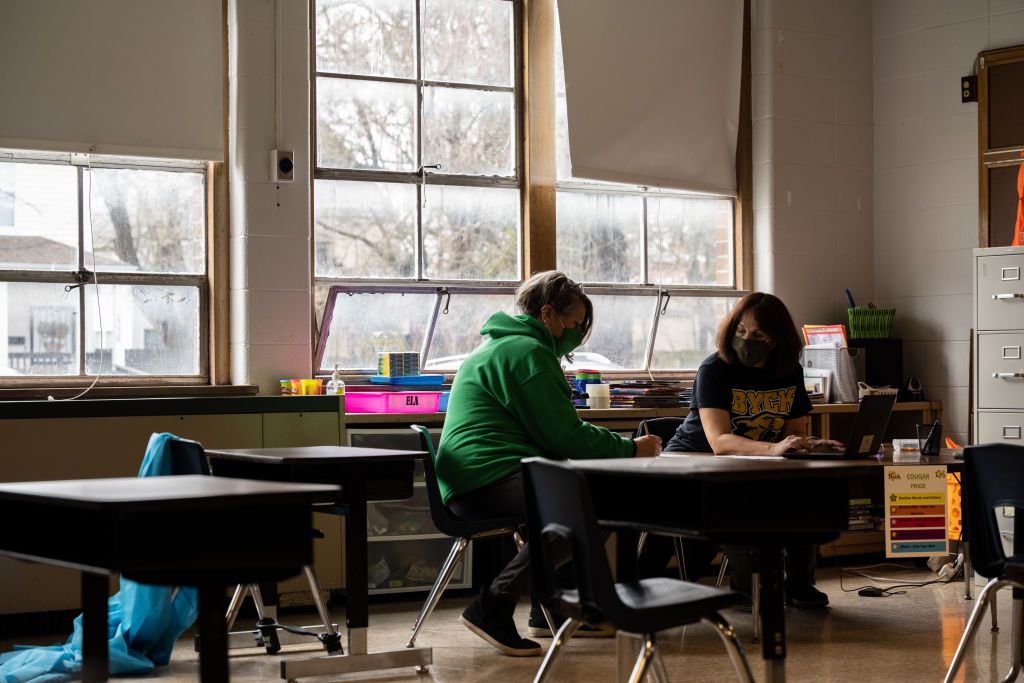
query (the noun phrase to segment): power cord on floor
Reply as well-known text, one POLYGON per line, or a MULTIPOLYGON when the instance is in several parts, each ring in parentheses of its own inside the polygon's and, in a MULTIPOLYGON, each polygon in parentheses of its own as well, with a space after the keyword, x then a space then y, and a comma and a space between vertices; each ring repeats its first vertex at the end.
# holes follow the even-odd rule
POLYGON ((845 570, 845 573, 863 577, 875 582, 887 582, 898 581, 892 585, 881 587, 869 584, 853 588, 846 588, 843 583, 844 569, 840 566, 835 544, 832 543, 833 556, 840 581, 840 589, 844 592, 857 592, 860 597, 889 597, 906 594, 909 590, 935 584, 951 582, 963 573, 964 553, 959 553, 955 561, 944 565, 939 571, 938 578, 916 582, 907 581, 901 582, 897 579, 889 579, 863 573, 858 569, 868 569, 885 566, 893 566, 908 570, 912 568, 892 563, 885 563, 870 565, 852 570, 845 570))

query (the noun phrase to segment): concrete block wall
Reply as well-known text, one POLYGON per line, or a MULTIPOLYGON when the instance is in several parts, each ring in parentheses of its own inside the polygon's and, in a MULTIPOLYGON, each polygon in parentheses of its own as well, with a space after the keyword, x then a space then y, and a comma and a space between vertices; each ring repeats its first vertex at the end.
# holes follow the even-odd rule
POLYGON ((752 8, 752 96, 754 123, 754 215, 755 287, 782 297, 798 324, 846 322, 844 287, 865 303, 873 298, 872 217, 873 198, 871 0, 754 0, 752 8))
POLYGON ((904 339, 904 373, 920 377, 929 398, 943 401, 946 430, 959 440, 966 440, 968 406, 969 334, 972 322, 971 250, 978 244, 977 104, 960 102, 959 77, 973 72, 977 52, 1024 43, 1024 2, 1009 0, 965 0, 956 2, 933 0, 875 0, 873 7, 874 111, 874 278, 878 304, 897 308, 896 334, 904 339))

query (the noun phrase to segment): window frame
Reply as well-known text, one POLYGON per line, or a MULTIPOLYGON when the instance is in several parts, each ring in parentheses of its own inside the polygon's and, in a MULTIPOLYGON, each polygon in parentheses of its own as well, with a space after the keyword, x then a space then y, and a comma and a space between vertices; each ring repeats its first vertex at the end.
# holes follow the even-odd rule
POLYGON ((4 150, 0 153, 0 162, 42 165, 69 166, 75 169, 77 200, 77 270, 60 270, 0 269, 0 282, 51 284, 62 284, 77 288, 77 375, 33 375, 0 377, 0 390, 40 387, 77 387, 95 385, 101 387, 127 387, 179 385, 190 386, 211 384, 212 369, 211 348, 217 343, 212 337, 214 326, 211 298, 215 295, 213 270, 215 254, 215 173, 222 164, 210 162, 40 151, 4 150), (202 179, 204 229, 203 234, 205 255, 202 273, 165 273, 101 272, 98 277, 86 259, 86 237, 89 202, 86 192, 90 180, 85 175, 92 169, 115 169, 191 173, 198 173, 202 179), (91 285, 145 285, 195 287, 198 295, 198 375, 156 375, 95 374, 86 372, 86 289, 91 285))

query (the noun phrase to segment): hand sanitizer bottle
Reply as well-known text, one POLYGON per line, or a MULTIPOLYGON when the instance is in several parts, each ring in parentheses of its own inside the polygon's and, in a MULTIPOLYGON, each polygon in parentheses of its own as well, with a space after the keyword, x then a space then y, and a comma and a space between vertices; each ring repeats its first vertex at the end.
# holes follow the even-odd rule
POLYGON ((345 393, 345 385, 340 376, 339 364, 335 364, 331 378, 326 386, 326 394, 331 395, 340 395, 345 393))

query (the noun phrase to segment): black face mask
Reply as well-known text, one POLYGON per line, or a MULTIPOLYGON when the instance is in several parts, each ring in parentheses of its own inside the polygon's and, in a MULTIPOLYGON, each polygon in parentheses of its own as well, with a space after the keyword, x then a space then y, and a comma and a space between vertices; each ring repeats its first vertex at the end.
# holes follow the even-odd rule
POLYGON ((744 339, 738 336, 734 336, 732 343, 732 348, 736 353, 741 364, 750 367, 755 367, 765 361, 775 345, 774 342, 763 340, 744 339))

